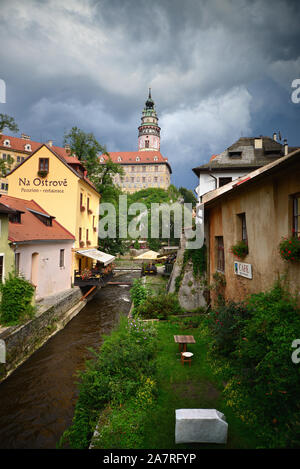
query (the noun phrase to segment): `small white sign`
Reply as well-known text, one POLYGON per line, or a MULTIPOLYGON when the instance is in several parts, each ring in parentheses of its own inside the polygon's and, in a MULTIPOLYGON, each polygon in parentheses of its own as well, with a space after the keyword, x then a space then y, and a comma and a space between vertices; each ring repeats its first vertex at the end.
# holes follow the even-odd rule
POLYGON ((250 264, 234 261, 234 271, 236 275, 239 275, 247 278, 252 279, 252 265, 250 264))
POLYGON ((6 363, 6 348, 5 341, 1 339, 0 340, 0 363, 6 363))

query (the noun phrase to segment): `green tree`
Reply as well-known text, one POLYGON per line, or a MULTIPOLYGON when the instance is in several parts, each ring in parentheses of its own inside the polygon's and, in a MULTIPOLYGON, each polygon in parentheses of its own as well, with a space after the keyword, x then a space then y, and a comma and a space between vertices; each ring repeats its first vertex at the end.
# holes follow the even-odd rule
POLYGON ((65 134, 64 139, 64 145, 68 144, 70 148, 69 153, 74 154, 83 164, 87 171, 89 178, 102 196, 102 201, 111 201, 117 198, 120 191, 117 188, 114 183, 114 176, 118 174, 123 177, 123 170, 121 166, 113 162, 112 161, 105 147, 100 144, 92 133, 86 133, 77 127, 73 127, 70 132, 65 134), (107 162, 101 164, 99 158, 100 154, 104 154, 108 156, 107 162))
POLYGON ((0 133, 2 133, 5 128, 9 129, 11 132, 15 133, 19 131, 19 129, 13 117, 11 117, 6 114, 4 114, 0 113, 0 133))
MULTIPOLYGON (((6 127, 9 130, 14 133, 19 131, 19 129, 13 117, 7 116, 9 115, 5 114, 0 113, 0 135, 6 127)), ((14 163, 14 159, 10 156, 8 156, 6 160, 1 159, 0 162, 0 177, 5 177, 7 173, 11 170, 12 164, 14 163)))

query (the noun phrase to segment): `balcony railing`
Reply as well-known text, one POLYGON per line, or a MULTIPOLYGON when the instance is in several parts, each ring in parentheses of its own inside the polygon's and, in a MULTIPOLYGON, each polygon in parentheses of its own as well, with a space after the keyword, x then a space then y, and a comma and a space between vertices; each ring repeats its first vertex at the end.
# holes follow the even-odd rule
POLYGON ((104 286, 107 282, 111 280, 113 276, 113 272, 111 271, 109 272, 101 271, 97 269, 93 269, 89 270, 86 269, 82 271, 76 270, 74 272, 74 285, 82 287, 91 285, 92 286, 104 286))

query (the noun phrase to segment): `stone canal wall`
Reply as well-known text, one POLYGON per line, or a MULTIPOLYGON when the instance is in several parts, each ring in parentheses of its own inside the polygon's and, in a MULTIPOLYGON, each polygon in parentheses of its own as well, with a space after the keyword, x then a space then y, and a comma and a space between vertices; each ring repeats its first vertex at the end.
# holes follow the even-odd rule
POLYGON ((38 310, 34 318, 22 325, 0 328, 0 342, 5 348, 5 363, 0 363, 0 382, 2 381, 40 347, 53 335, 63 328, 85 305, 87 300, 80 301, 82 293, 79 287, 75 287, 67 291, 53 297, 48 298, 38 306, 38 310))

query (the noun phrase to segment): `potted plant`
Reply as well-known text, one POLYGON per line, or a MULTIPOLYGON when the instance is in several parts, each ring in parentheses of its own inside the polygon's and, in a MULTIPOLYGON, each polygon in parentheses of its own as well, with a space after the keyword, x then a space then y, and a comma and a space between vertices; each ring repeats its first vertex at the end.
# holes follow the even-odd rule
POLYGON ((89 240, 88 239, 86 243, 88 247, 89 246, 91 245, 91 241, 89 240))
POLYGON ((81 276, 82 280, 86 280, 90 278, 92 275, 91 271, 90 270, 86 268, 86 269, 83 270, 81 274, 81 276))
POLYGON ((38 173, 39 177, 44 178, 47 176, 48 172, 48 171, 45 170, 42 170, 38 171, 38 173))
POLYGON ((80 211, 83 212, 85 211, 85 206, 81 205, 80 207, 80 211))
POLYGON ((240 259, 243 259, 248 253, 248 243, 243 240, 238 242, 234 245, 232 245, 231 250, 232 253, 240 259))
POLYGON ((94 212, 90 209, 88 209, 88 214, 92 214, 94 212))
POLYGON ((80 241, 80 243, 79 241, 80 247, 84 247, 84 241, 80 241))
POLYGON ((279 245, 279 251, 281 256, 284 260, 292 262, 295 261, 300 261, 300 238, 298 237, 293 236, 289 238, 282 238, 282 240, 279 245))

